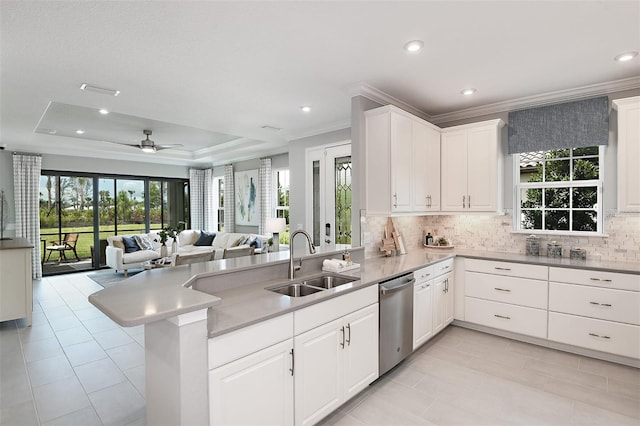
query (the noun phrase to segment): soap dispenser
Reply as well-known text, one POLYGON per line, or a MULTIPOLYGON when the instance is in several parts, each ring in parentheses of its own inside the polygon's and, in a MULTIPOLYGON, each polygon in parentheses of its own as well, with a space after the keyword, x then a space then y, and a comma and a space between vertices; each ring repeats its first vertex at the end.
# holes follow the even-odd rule
POLYGON ((428 245, 433 245, 433 236, 428 232, 425 238, 425 245, 430 246, 428 245))

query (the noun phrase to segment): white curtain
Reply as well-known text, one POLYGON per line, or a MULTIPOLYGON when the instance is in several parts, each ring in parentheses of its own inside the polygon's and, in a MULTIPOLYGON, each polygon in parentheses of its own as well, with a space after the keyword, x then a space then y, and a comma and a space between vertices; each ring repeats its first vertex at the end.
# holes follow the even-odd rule
POLYGON ((39 187, 41 171, 41 157, 38 155, 31 155, 13 154, 14 189, 16 221, 16 237, 21 237, 27 239, 34 247, 32 250, 32 277, 35 279, 42 277, 42 269, 40 247, 39 197, 39 187))
POLYGON ((191 222, 191 229, 210 231, 215 229, 215 216, 213 186, 213 173, 212 169, 189 169, 190 187, 190 200, 191 222))
POLYGON ((235 232, 235 208, 234 185, 234 178, 233 165, 230 164, 225 166, 224 175, 224 232, 235 232))
POLYGON ((264 235, 265 233, 266 220, 272 217, 272 195, 271 191, 272 187, 272 175, 271 158, 262 158, 260 161, 259 177, 260 195, 260 204, 261 218, 258 233, 264 235))

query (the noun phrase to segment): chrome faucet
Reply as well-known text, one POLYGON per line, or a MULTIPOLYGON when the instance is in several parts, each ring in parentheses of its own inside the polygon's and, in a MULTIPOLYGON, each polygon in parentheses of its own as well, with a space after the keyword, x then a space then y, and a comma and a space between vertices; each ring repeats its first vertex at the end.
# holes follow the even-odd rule
POLYGON ((301 269, 302 263, 302 255, 300 258, 300 262, 298 266, 294 267, 294 257, 293 253, 294 249, 294 239, 297 234, 302 234, 306 237, 308 244, 310 254, 315 254, 316 251, 314 245, 313 245, 311 236, 305 231, 301 229, 298 229, 293 232, 290 237, 290 248, 289 271, 289 279, 292 280, 294 279, 294 271, 301 269))

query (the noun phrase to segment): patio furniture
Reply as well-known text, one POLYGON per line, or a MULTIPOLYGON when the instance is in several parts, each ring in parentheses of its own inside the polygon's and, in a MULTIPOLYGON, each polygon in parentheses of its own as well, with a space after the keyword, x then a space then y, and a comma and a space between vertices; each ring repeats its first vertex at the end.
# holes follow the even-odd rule
POLYGON ((59 257, 57 262, 60 263, 63 259, 66 261, 68 260, 65 253, 67 251, 72 251, 75 256, 77 261, 81 261, 76 251, 76 245, 79 237, 79 233, 65 233, 64 237, 60 243, 56 241, 51 241, 51 245, 46 247, 47 253, 48 251, 46 261, 49 261, 50 257, 53 252, 57 252, 59 257))

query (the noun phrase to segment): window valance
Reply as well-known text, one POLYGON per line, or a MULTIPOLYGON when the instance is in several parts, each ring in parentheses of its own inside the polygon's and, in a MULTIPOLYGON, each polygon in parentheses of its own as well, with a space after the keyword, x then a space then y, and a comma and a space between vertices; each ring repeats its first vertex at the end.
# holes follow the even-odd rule
POLYGON ((601 145, 608 145, 608 96, 603 96, 589 99, 511 112, 508 117, 508 154, 601 145))

